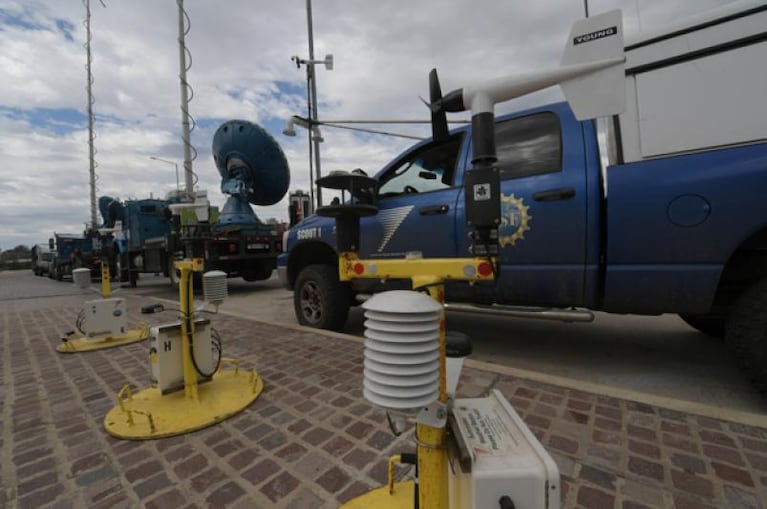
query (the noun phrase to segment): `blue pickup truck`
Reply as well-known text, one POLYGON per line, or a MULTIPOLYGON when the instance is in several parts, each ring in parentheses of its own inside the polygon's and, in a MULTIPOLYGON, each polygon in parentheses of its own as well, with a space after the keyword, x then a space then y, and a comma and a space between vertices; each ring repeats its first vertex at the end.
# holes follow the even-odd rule
MULTIPOLYGON (((609 119, 605 135, 608 148, 601 152, 596 122, 577 120, 567 103, 547 105, 496 118, 495 136, 501 179, 502 223, 499 229, 500 273, 494 285, 447 283, 446 302, 484 306, 523 306, 525 310, 560 309, 564 320, 574 308, 646 315, 676 313, 696 329, 728 339, 745 373, 760 390, 767 392, 767 109, 765 66, 759 64, 766 46, 763 29, 767 24, 767 6, 738 5, 626 45, 626 111, 609 119), (725 37, 736 32, 737 42, 725 37)), ((376 173, 378 215, 361 218, 360 258, 404 257, 408 252, 421 252, 423 257, 470 257, 470 228, 466 226, 463 183, 470 164, 471 126, 452 131, 447 141, 428 140, 413 146, 376 173)), ((342 329, 356 296, 408 284, 403 281, 339 283, 334 220, 312 215, 287 232, 277 269, 284 285, 294 291, 295 313, 300 324, 327 329, 342 329)))

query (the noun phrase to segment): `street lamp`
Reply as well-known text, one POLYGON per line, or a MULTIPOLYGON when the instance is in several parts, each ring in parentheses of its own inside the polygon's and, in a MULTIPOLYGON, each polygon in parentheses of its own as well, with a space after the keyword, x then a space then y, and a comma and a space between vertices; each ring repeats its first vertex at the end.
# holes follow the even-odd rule
POLYGON ((176 162, 168 160, 154 156, 149 156, 149 159, 158 161, 174 165, 175 169, 176 177, 176 187, 177 195, 180 191, 179 186, 180 186, 179 179, 178 165, 176 162))
POLYGON ((311 140, 320 143, 324 141, 319 128, 312 120, 295 115, 294 115, 287 119, 285 126, 282 132, 285 136, 295 137, 296 135, 295 126, 297 125, 311 131, 311 140))

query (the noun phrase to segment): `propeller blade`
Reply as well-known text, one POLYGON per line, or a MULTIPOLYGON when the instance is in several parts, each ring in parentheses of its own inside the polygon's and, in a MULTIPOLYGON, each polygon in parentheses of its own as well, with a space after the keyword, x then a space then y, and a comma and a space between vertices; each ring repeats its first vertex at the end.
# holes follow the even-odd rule
POLYGON ((429 74, 429 86, 430 102, 429 106, 431 113, 432 134, 434 141, 442 141, 447 139, 449 135, 446 113, 443 107, 442 100, 442 93, 436 69, 432 69, 429 74))

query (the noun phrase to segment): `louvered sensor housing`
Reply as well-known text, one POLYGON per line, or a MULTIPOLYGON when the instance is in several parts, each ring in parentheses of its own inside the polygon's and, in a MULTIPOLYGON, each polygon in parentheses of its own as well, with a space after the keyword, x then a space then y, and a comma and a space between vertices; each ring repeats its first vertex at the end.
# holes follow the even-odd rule
POLYGON ((408 410, 421 408, 437 400, 439 393, 439 328, 443 310, 442 305, 423 293, 403 290, 378 293, 363 304, 365 311, 365 337, 363 394, 368 401, 382 408, 397 410, 408 410))

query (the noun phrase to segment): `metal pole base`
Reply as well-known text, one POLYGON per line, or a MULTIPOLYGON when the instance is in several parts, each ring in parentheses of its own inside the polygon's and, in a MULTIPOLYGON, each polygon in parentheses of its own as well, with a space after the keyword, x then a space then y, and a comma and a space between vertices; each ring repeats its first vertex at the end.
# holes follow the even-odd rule
POLYGON ((384 486, 370 491, 351 500, 340 506, 340 509, 410 509, 414 507, 414 481, 396 482, 390 494, 389 486, 384 486))
POLYGON ((126 334, 119 336, 98 336, 90 338, 83 336, 76 337, 73 339, 68 339, 57 346, 56 349, 59 353, 76 353, 100 350, 104 349, 117 347, 142 341, 148 338, 149 334, 149 329, 147 324, 142 326, 128 330, 126 334))
POLYGON ((128 384, 117 395, 118 404, 107 413, 104 420, 104 425, 108 433, 116 438, 136 440, 156 439, 184 434, 204 428, 225 420, 243 410, 257 399, 263 389, 263 381, 254 369, 248 372, 238 368, 221 370, 215 374, 211 380, 197 386, 197 398, 187 398, 183 389, 163 396, 158 388, 148 388, 133 395, 128 384))

